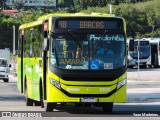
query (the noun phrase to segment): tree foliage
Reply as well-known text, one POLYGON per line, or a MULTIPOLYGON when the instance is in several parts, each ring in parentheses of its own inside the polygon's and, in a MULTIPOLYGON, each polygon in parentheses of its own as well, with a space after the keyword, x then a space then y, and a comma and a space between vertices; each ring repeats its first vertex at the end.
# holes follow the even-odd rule
MULTIPOLYGON (((15 21, 14 18, 6 17, 5 15, 1 14, 0 15, 0 32, 1 30, 0 35, 0 49, 9 48, 12 50, 13 40, 13 27, 15 24, 16 28, 18 28, 19 25, 18 22, 15 21)), ((17 31, 16 29, 16 34, 17 32, 17 31)), ((17 36, 16 37, 17 39, 17 36)))
POLYGON ((21 1, 17 1, 13 3, 12 4, 13 8, 16 9, 21 9, 24 5, 25 4, 21 1))
POLYGON ((6 0, 0 0, 0 9, 4 9, 2 8, 6 6, 2 6, 5 5, 6 0))
POLYGON ((63 7, 61 8, 66 7, 68 7, 69 11, 71 7, 72 9, 70 10, 73 10, 73 5, 74 7, 74 12, 81 11, 79 10, 87 9, 89 7, 104 7, 109 4, 118 5, 122 3, 126 3, 125 4, 142 2, 151 1, 149 0, 67 0, 67 2, 64 0, 58 0, 58 7, 63 7))
MULTIPOLYGON (((109 13, 109 8, 108 4, 112 3, 113 5, 113 13, 114 15, 123 17, 126 21, 128 29, 129 27, 133 27, 137 34, 136 35, 140 37, 160 37, 160 7, 159 0, 67 0, 67 2, 63 0, 58 0, 58 7, 60 8, 58 12, 79 12, 90 13, 94 12, 109 13)), ((11 26, 15 25, 16 27, 16 39, 17 41, 18 29, 19 25, 37 20, 38 17, 47 14, 56 12, 53 10, 48 10, 43 8, 39 8, 38 10, 31 9, 27 11, 21 10, 17 16, 11 17, 6 16, 2 14, 0 14, 0 49, 4 48, 6 47, 11 49, 12 51, 13 31, 13 27, 11 26)), ((130 36, 130 34, 127 35, 130 36)))
MULTIPOLYGON (((142 37, 158 37, 160 36, 159 32, 160 24, 160 7, 159 0, 154 0, 145 2, 145 0, 142 1, 144 2, 131 3, 130 4, 122 3, 118 5, 113 5, 113 14, 117 15, 115 16, 120 16, 124 18, 126 20, 127 26, 128 27, 132 27, 136 31, 137 35, 139 35, 142 37)), ((109 13, 109 7, 107 6, 105 7, 88 7, 87 10, 81 10, 81 12, 87 13, 96 12, 109 13)), ((137 1, 139 0, 135 0, 137 1)), ((133 0, 132 2, 134 2, 133 0)))
MULTIPOLYGON (((37 20, 39 16, 41 16, 45 14, 53 13, 53 10, 49 10, 43 9, 36 10, 30 9, 32 10, 26 11, 21 10, 18 15, 17 15, 13 17, 6 16, 0 13, 0 49, 9 48, 12 50, 13 46, 13 26, 17 27, 16 28, 16 41, 18 37, 18 31, 19 25, 26 23, 27 23, 37 20)), ((16 49, 17 47, 17 40, 16 42, 16 49)))

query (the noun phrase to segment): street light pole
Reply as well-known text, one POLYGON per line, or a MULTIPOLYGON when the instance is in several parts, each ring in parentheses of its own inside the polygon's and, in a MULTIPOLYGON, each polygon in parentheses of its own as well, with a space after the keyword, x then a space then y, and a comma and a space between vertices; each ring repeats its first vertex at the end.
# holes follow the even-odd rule
POLYGON ((15 55, 15 26, 13 26, 13 55, 15 55))

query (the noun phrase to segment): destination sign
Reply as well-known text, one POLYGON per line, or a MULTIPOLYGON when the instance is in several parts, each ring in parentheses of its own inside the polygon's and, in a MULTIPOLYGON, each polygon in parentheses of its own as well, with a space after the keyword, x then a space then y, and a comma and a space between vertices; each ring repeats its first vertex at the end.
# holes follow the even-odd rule
POLYGON ((121 29, 122 27, 122 25, 118 19, 118 21, 116 20, 92 20, 94 19, 88 20, 72 20, 68 19, 70 20, 66 19, 68 20, 58 20, 57 23, 56 28, 67 29, 121 29))

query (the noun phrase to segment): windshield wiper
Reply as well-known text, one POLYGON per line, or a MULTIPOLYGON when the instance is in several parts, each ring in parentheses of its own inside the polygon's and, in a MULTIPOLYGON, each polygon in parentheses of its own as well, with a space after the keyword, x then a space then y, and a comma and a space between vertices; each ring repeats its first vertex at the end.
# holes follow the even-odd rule
POLYGON ((55 57, 57 65, 58 68, 59 64, 57 52, 56 47, 54 53, 55 51, 55 57))
POLYGON ((108 30, 105 30, 101 38, 101 41, 104 37, 108 32, 108 30))
POLYGON ((72 35, 70 36, 72 36, 74 41, 78 44, 80 50, 81 48, 82 50, 82 46, 80 42, 79 43, 80 40, 77 36, 74 31, 70 30, 67 31, 72 35))
POLYGON ((97 48, 102 45, 104 41, 103 40, 104 36, 108 33, 108 30, 105 30, 102 36, 99 41, 99 44, 98 44, 94 47, 97 48))

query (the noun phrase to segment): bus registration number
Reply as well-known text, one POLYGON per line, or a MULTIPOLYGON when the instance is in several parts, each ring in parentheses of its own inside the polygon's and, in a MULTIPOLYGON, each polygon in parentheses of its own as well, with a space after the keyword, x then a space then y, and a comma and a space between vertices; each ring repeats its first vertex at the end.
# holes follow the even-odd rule
POLYGON ((96 99, 94 98, 82 98, 82 102, 96 102, 96 99))

